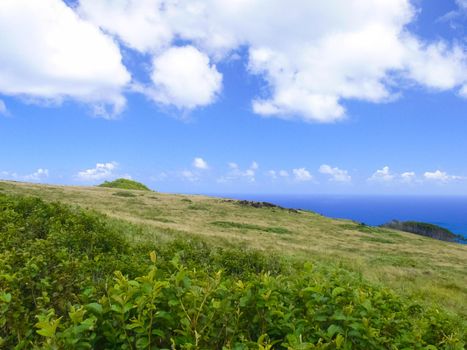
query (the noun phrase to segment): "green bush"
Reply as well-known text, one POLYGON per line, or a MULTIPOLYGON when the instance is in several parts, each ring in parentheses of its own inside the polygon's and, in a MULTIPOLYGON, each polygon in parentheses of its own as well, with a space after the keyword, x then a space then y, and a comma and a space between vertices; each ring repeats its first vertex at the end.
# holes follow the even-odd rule
POLYGON ((34 198, 16 198, 0 194, 0 349, 310 349, 463 349, 465 344, 464 323, 441 311, 398 296, 390 290, 369 284, 356 274, 335 266, 290 263, 280 258, 245 249, 227 249, 213 248, 201 240, 177 240, 167 243, 128 244, 123 230, 100 215, 56 203, 49 204, 34 198))

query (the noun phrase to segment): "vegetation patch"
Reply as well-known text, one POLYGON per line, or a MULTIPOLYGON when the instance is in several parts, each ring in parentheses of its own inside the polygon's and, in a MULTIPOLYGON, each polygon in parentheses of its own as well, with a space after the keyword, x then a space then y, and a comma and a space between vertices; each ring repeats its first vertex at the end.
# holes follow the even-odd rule
POLYGON ((390 232, 381 228, 367 225, 363 223, 354 224, 346 224, 338 225, 343 229, 358 231, 363 233, 380 234, 390 234, 390 232))
POLYGON ((122 197, 137 197, 137 195, 131 192, 125 191, 118 191, 120 192, 116 192, 111 195, 122 197))
POLYGON ((113 181, 106 181, 98 186, 101 187, 116 188, 121 189, 134 190, 151 191, 147 186, 139 182, 132 180, 121 178, 120 178, 113 181))
POLYGON ((226 221, 213 221, 215 222, 211 222, 211 224, 219 227, 226 228, 230 228, 248 230, 256 230, 266 232, 281 234, 288 234, 292 233, 292 232, 285 228, 281 227, 269 227, 252 224, 226 221))
POLYGON ((188 206, 189 211, 190 210, 210 210, 210 207, 204 204, 199 203, 195 203, 188 206))
POLYGON ((164 223, 175 223, 174 221, 166 218, 160 217, 152 217, 151 220, 164 223))
POLYGON ((388 289, 368 283, 360 275, 329 264, 291 263, 279 257, 239 248, 233 249, 212 248, 201 240, 185 239, 171 242, 131 243, 124 236, 124 229, 108 224, 105 216, 55 203, 47 203, 35 198, 10 197, 0 194, 0 349, 306 349, 463 349, 465 344, 465 324, 442 311, 420 304, 416 300, 403 298, 388 289))
POLYGON ((362 241, 373 242, 387 244, 392 244, 397 243, 392 240, 380 237, 362 237, 361 239, 362 241))

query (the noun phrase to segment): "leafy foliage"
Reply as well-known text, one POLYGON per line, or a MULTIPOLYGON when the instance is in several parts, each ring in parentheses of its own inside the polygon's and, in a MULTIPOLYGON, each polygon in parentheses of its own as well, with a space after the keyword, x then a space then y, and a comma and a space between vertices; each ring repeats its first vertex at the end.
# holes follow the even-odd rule
POLYGON ((132 190, 136 190, 151 191, 147 186, 139 182, 132 180, 121 178, 120 178, 113 181, 106 181, 98 186, 101 187, 105 187, 123 189, 132 190))
POLYGON ((59 204, 47 204, 38 199, 10 197, 0 194, 0 349, 185 349, 398 349, 463 349, 465 342, 464 324, 439 310, 420 305, 415 301, 401 298, 390 290, 369 284, 358 275, 336 266, 297 264, 253 251, 234 249, 215 249, 200 240, 179 240, 162 244, 130 244, 119 229, 107 223, 104 216, 59 204))

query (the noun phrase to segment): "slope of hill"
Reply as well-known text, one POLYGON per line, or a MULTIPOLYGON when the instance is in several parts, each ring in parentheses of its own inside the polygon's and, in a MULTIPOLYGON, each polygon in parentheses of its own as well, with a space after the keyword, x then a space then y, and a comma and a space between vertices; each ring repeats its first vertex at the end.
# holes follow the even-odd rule
MULTIPOLYGON (((358 274, 332 264, 290 261, 279 255, 263 254, 253 250, 209 246, 201 240, 187 237, 166 242, 147 240, 139 244, 129 239, 139 231, 136 225, 113 222, 101 214, 56 202, 47 203, 38 198, 0 194, 0 342, 0 348, 69 349, 247 349, 322 349, 425 348, 461 349, 465 343, 465 334, 461 319, 417 302, 415 298, 404 298, 383 287, 367 282, 358 274)), ((262 231, 264 227, 250 224, 247 229, 262 231)), ((284 230, 272 229, 264 232, 286 234, 284 230)))
POLYGON ((116 190, 111 188, 54 186, 7 182, 0 182, 0 193, 18 195, 38 196, 46 201, 57 201, 90 209, 107 215, 110 221, 119 225, 132 224, 127 237, 132 243, 167 242, 178 239, 199 238, 211 247, 251 249, 278 255, 293 261, 310 261, 322 264, 338 264, 348 270, 356 272, 373 283, 390 287, 402 295, 409 296, 465 317, 467 313, 465 301, 467 297, 467 246, 434 240, 420 236, 384 228, 375 228, 360 225, 351 221, 330 219, 308 211, 293 211, 272 206, 253 206, 245 202, 234 201, 211 197, 165 194, 152 192, 132 191, 133 197, 115 197, 116 190))

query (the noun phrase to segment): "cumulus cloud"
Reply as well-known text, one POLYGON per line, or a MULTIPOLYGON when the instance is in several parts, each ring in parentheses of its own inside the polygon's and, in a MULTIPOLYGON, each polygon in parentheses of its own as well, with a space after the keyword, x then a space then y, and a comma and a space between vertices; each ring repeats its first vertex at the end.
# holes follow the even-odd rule
POLYGON ((372 175, 368 180, 370 181, 381 182, 390 182, 395 179, 395 175, 391 173, 389 167, 385 166, 381 169, 379 169, 374 173, 372 175))
POLYGON ((304 168, 297 168, 292 170, 293 175, 295 180, 301 182, 309 181, 313 180, 313 177, 309 171, 304 168))
POLYGON ((8 179, 6 180, 15 179, 18 177, 17 173, 6 171, 2 170, 4 171, 0 171, 0 177, 3 179, 8 179))
POLYGON ((407 183, 411 183, 416 180, 416 176, 415 172, 405 172, 400 175, 401 179, 402 182, 407 183))
MULTIPOLYGON (((115 35, 128 47, 154 56, 153 80, 156 93, 152 96, 157 102, 185 108, 191 108, 212 103, 220 89, 221 77, 208 58, 220 61, 243 48, 247 48, 248 71, 263 78, 266 88, 265 93, 253 98, 252 109, 259 115, 283 118, 299 118, 306 121, 331 122, 344 118, 346 113, 344 105, 347 100, 359 100, 377 103, 390 100, 398 91, 398 82, 407 80, 437 90, 459 89, 467 83, 467 61, 465 49, 459 44, 451 44, 443 41, 425 42, 410 32, 408 26, 416 17, 417 10, 410 0, 360 0, 356 3, 344 0, 312 1, 292 0, 286 3, 279 0, 232 1, 228 0, 189 0, 183 1, 143 0, 108 1, 80 0, 79 14, 94 24, 115 35), (187 96, 181 95, 179 85, 173 82, 178 78, 188 78, 181 83, 187 86, 187 96), (185 64, 176 65, 182 72, 172 69, 173 65, 163 61, 168 57, 185 64), (177 39, 190 45, 182 49, 171 47, 177 39), (197 92, 192 89, 201 76, 207 78, 197 92), (191 64, 180 56, 191 55, 195 63, 191 64)), ((458 0, 459 7, 465 8, 465 0, 458 0)))
POLYGON ((108 117, 120 112, 124 108, 126 101, 121 91, 130 80, 130 75, 122 62, 122 58, 118 45, 109 37, 92 24, 82 20, 76 13, 61 0, 44 0, 39 2, 32 0, 1 0, 0 5, 0 32, 9 34, 3 35, 0 44, 0 93, 13 96, 24 96, 33 101, 52 100, 58 102, 65 98, 69 98, 92 104, 94 111, 108 117))
POLYGON ((277 179, 277 172, 274 170, 270 170, 266 173, 267 175, 268 176, 273 179, 277 179))
POLYGON ((462 97, 467 98, 467 84, 463 86, 459 92, 462 97))
POLYGON ((256 182, 256 173, 259 168, 259 164, 254 160, 247 169, 243 170, 239 167, 237 163, 232 162, 228 163, 229 168, 229 172, 224 176, 221 177, 216 181, 221 183, 233 181, 243 179, 249 182, 256 182))
POLYGON ((118 166, 118 162, 109 162, 107 163, 97 163, 95 167, 78 172, 77 176, 76 176, 79 180, 88 182, 100 180, 106 180, 111 178, 116 177, 115 172, 118 166))
POLYGON ((205 170, 209 168, 208 163, 203 159, 199 157, 195 157, 193 161, 193 166, 198 169, 205 170))
POLYGON ((192 182, 198 181, 199 180, 199 176, 193 172, 189 170, 184 170, 180 172, 181 177, 186 180, 192 182))
POLYGON ((48 169, 46 169, 38 168, 34 173, 23 176, 23 179, 27 181, 40 181, 48 177, 49 176, 49 172, 48 169))
POLYGON ((1 171, 0 174, 1 178, 12 180, 19 180, 35 182, 43 180, 49 177, 49 169, 40 168, 35 171, 36 172, 30 173, 32 174, 21 175, 15 172, 5 171, 1 171))
POLYGON ((77 12, 84 18, 96 24, 106 31, 116 35, 127 46, 141 52, 155 52, 168 45, 172 39, 174 34, 165 12, 161 10, 166 1, 156 0, 132 0, 116 1, 106 0, 102 1, 88 0, 80 0, 77 12))
POLYGON ((183 47, 173 47, 165 51, 160 55, 155 57, 153 61, 153 70, 151 76, 154 85, 152 88, 146 89, 146 93, 156 102, 167 105, 172 105, 181 109, 192 109, 210 104, 215 100, 221 90, 222 84, 222 76, 217 70, 215 65, 211 64, 208 56, 192 46, 185 46, 183 47))
POLYGON ((320 165, 319 172, 323 174, 329 175, 331 180, 337 182, 350 182, 351 180, 351 176, 349 175, 347 170, 343 170, 338 168, 339 167, 334 167, 334 168, 326 164, 320 165))
POLYGON ((432 181, 436 181, 444 183, 455 180, 462 180, 463 178, 464 177, 454 175, 450 175, 444 171, 438 170, 437 170, 433 172, 425 172, 424 175, 424 179, 432 181))
MULTIPOLYGON (((353 3, 345 0, 314 1, 292 0, 288 2, 277 0, 232 1, 228 0, 121 0, 81 0, 72 8, 60 0, 2 0, 0 4, 0 32, 9 34, 0 41, 0 94, 58 101, 68 98, 93 104, 94 113, 109 116, 122 111, 126 101, 122 92, 129 84, 131 78, 127 68, 123 65, 121 52, 115 41, 150 58, 152 66, 148 70, 148 84, 132 83, 134 91, 144 93, 157 103, 188 110, 214 103, 222 89, 222 75, 215 65, 246 51, 247 71, 263 79, 264 87, 251 101, 253 111, 263 117, 296 118, 309 122, 334 122, 346 117, 345 103, 350 99, 378 103, 389 101, 398 95, 400 88, 416 84, 434 90, 456 90, 462 97, 467 95, 467 54, 463 44, 440 40, 425 41, 409 31, 419 9, 409 0, 359 0, 353 3)), ((465 0, 457 0, 460 11, 466 12, 465 0)))

